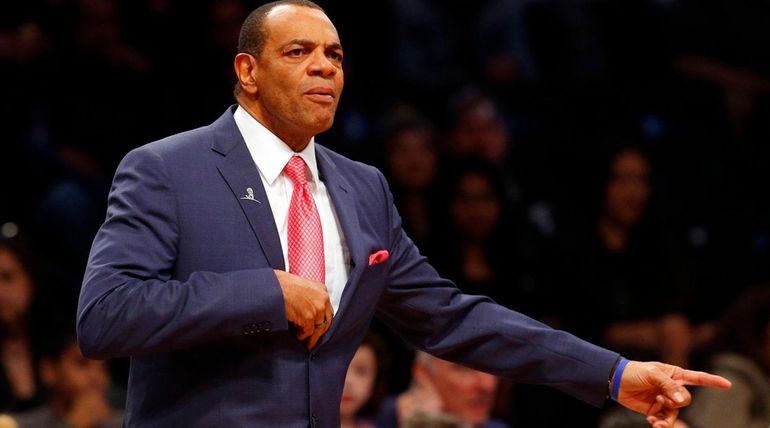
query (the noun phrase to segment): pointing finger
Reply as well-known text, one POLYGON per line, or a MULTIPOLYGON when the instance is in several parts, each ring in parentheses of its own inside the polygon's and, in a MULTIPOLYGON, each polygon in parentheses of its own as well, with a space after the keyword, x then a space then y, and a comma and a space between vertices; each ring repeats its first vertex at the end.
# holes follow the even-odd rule
POLYGON ((713 387, 721 389, 729 389, 731 386, 731 382, 727 379, 720 376, 698 371, 686 370, 682 370, 677 379, 681 384, 685 385, 702 386, 713 387))

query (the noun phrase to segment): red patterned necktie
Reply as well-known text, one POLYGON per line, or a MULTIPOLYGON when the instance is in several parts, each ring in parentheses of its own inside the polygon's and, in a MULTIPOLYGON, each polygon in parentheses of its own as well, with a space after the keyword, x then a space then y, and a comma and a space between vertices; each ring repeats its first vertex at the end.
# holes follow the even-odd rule
POLYGON ((308 186, 306 175, 306 164, 300 156, 293 156, 285 166, 284 173, 295 183, 288 211, 288 252, 289 272, 305 278, 323 283, 325 282, 325 271, 324 250, 322 230, 319 214, 308 186))

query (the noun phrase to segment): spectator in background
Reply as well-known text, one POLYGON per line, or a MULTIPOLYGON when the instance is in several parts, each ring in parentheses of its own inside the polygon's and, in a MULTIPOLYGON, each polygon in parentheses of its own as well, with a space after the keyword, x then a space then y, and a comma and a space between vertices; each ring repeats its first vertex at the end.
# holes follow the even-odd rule
MULTIPOLYGON (((448 145, 446 149, 448 156, 454 159, 479 158, 496 167, 503 187, 505 201, 516 218, 512 220, 516 225, 521 236, 527 236, 526 247, 532 248, 532 253, 537 253, 545 250, 546 243, 556 231, 551 202, 547 200, 538 178, 531 164, 532 153, 521 154, 515 150, 526 150, 516 146, 510 118, 493 98, 474 88, 468 88, 453 101, 451 122, 447 135, 448 145)), ((535 258, 542 254, 531 254, 535 258)))
POLYGON ((40 357, 38 366, 41 380, 48 390, 48 403, 35 409, 13 415, 22 428, 116 428, 122 426, 122 415, 111 409, 105 396, 110 384, 110 380, 105 362, 86 359, 80 351, 73 332, 67 334, 49 335, 46 341, 41 347, 40 357))
POLYGON ((504 306, 518 310, 538 318, 546 312, 545 285, 540 271, 529 256, 532 249, 529 238, 523 232, 519 213, 515 212, 509 204, 500 170, 493 164, 474 158, 469 158, 450 164, 441 183, 446 199, 443 204, 445 215, 437 220, 441 230, 450 231, 436 238, 433 248, 429 248, 428 254, 436 267, 441 273, 454 281, 464 293, 488 296, 504 306))
POLYGON ((685 414, 688 421, 700 428, 734 427, 749 428, 767 428, 770 424, 770 288, 766 286, 747 290, 736 300, 719 323, 717 336, 713 345, 714 354, 710 364, 715 373, 729 377, 733 385, 732 390, 721 395, 716 395, 701 391, 695 395, 691 407, 685 414))
POLYGON ((512 255, 506 248, 512 241, 507 225, 508 215, 504 188, 494 167, 483 160, 471 159, 455 163, 449 170, 447 179, 442 181, 442 187, 447 198, 444 210, 446 214, 442 220, 445 224, 441 229, 449 232, 442 235, 437 244, 437 248, 430 254, 434 264, 441 273, 456 282, 459 288, 465 293, 487 295, 502 304, 510 304, 515 301, 511 283, 506 274, 508 270, 502 268, 511 266, 510 259, 512 255))
POLYGON ((32 322, 33 307, 39 299, 39 291, 34 277, 35 269, 27 250, 19 237, 9 239, 0 237, 0 411, 18 411, 28 409, 41 403, 43 392, 35 373, 32 322))
POLYGON ((381 338, 374 333, 370 332, 365 337, 352 359, 347 372, 340 406, 341 428, 374 428, 373 419, 385 394, 385 368, 387 364, 386 347, 381 338))
POLYGON ((446 147, 449 157, 455 159, 462 159, 470 157, 481 159, 499 168, 504 189, 506 202, 512 206, 520 204, 521 192, 518 183, 514 175, 517 171, 512 162, 513 136, 497 103, 490 97, 473 88, 467 88, 465 92, 460 94, 454 102, 451 114, 452 120, 447 133, 448 148, 446 147))
POLYGON ((652 167, 648 158, 640 149, 632 146, 623 146, 610 151, 609 162, 602 168, 607 174, 596 188, 600 191, 594 203, 596 210, 577 227, 578 231, 570 250, 563 278, 560 282, 569 297, 565 302, 585 301, 587 305, 570 305, 564 309, 570 328, 607 346, 623 350, 630 355, 658 359, 668 363, 687 366, 692 338, 689 321, 681 315, 683 308, 678 305, 682 288, 673 273, 676 269, 662 221, 655 218, 650 208, 652 193, 652 167), (649 303, 646 298, 655 290, 668 297, 663 302, 649 303))
POLYGON ((36 131, 39 145, 45 145, 50 159, 38 167, 46 172, 45 180, 34 192, 36 196, 30 215, 30 239, 38 255, 57 282, 56 297, 74 308, 92 239, 103 220, 111 176, 121 155, 132 148, 135 142, 154 130, 159 115, 154 114, 154 105, 145 101, 154 93, 153 82, 154 65, 128 38, 120 3, 116 0, 79 0, 70 2, 57 2, 48 12, 56 16, 49 28, 54 48, 46 73, 56 77, 43 95, 44 109, 36 131), (108 93, 120 94, 120 101, 107 101, 104 95, 108 93))
MULTIPOLYGON (((431 122, 411 106, 403 105, 393 108, 385 125, 383 144, 379 145, 383 150, 381 158, 384 162, 382 169, 388 178, 390 183, 395 205, 402 219, 403 228, 420 249, 429 250, 440 232, 437 219, 441 216, 435 211, 440 205, 439 198, 443 195, 437 188, 440 162, 438 150, 436 146, 436 130, 431 122)), ((409 374, 413 355, 413 351, 402 338, 394 333, 375 317, 371 327, 386 343, 392 355, 399 355, 391 363, 388 384, 389 390, 400 391, 407 387, 410 380, 409 374)))
POLYGON ((467 93, 461 95, 456 102, 453 122, 450 128, 448 137, 450 154, 455 157, 473 156, 482 158, 491 163, 501 165, 508 161, 512 146, 512 136, 501 113, 497 104, 489 97, 472 89, 468 89, 467 93))
MULTIPOLYGON (((567 330, 638 358, 650 358, 674 364, 688 364, 695 334, 687 318, 683 315, 686 307, 681 301, 684 287, 678 273, 679 263, 669 237, 666 222, 657 215, 653 187, 653 171, 650 159, 637 145, 614 138, 600 148, 593 162, 584 162, 578 176, 564 186, 576 186, 572 192, 573 202, 563 217, 564 227, 554 282, 554 294, 564 297, 548 303, 554 306, 562 326, 567 330), (654 302, 648 300, 653 294, 666 297, 654 302)), ((541 401, 562 407, 562 412, 544 414, 553 427, 570 423, 579 426, 597 426, 602 413, 614 411, 612 405, 601 411, 586 408, 563 396, 547 391, 524 392, 517 389, 513 397, 529 405, 516 407, 524 421, 536 421, 542 411, 541 401), (537 398, 539 393, 549 398, 537 398)))
POLYGON ((428 413, 447 413, 476 428, 505 428, 505 424, 491 417, 499 379, 492 375, 455 364, 418 351, 412 369, 412 385, 409 390, 384 402, 377 420, 377 427, 386 428, 401 426, 421 412, 428 413))
POLYGON ((434 214, 432 211, 436 194, 435 183, 439 167, 439 157, 435 143, 435 131, 431 123, 414 112, 409 111, 394 118, 388 129, 385 144, 385 169, 391 184, 395 203, 402 218, 404 228, 418 246, 424 246, 429 243, 434 232, 432 228, 434 214))

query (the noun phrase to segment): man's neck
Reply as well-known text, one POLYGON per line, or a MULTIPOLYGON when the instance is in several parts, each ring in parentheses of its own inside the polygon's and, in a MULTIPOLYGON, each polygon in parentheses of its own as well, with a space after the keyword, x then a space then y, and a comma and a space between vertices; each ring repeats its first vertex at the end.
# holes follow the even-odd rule
MULTIPOLYGON (((313 136, 302 133, 294 133, 287 130, 283 130, 279 131, 278 126, 262 118, 264 115, 260 114, 259 109, 250 103, 240 98, 238 100, 241 107, 253 118, 268 130, 275 135, 290 148, 295 152, 298 153, 306 148, 313 136)), ((283 128, 289 128, 288 126, 283 128)))

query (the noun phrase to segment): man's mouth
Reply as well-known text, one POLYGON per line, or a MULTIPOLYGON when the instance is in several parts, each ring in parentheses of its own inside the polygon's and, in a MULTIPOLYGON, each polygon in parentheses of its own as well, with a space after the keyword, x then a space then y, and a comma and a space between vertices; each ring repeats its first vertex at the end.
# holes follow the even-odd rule
POLYGON ((334 92, 331 88, 325 87, 316 87, 309 90, 304 94, 316 102, 323 103, 333 103, 335 96, 334 92))

